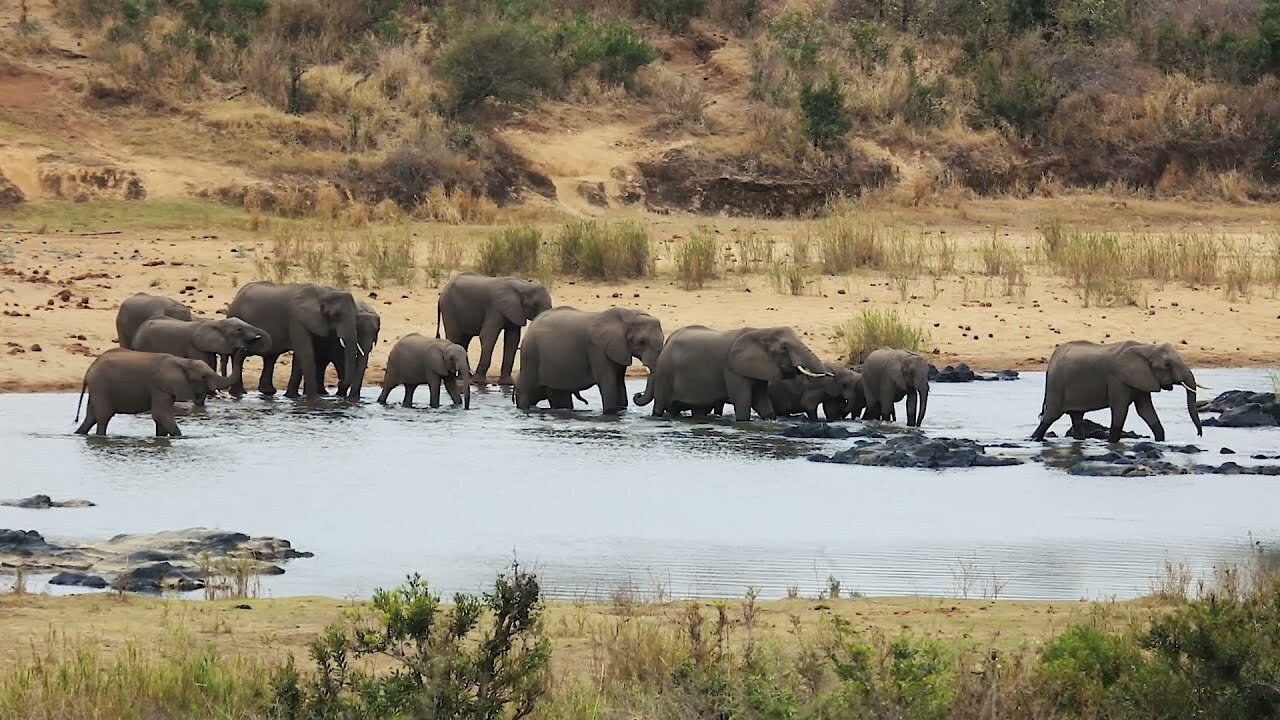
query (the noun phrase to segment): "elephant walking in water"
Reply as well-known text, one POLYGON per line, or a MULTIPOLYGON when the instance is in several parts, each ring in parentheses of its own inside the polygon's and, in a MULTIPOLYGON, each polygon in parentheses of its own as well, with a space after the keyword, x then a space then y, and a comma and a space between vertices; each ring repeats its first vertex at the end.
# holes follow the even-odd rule
POLYGON ((777 416, 805 415, 810 422, 818 422, 817 408, 821 405, 826 421, 842 420, 847 416, 857 418, 866 405, 861 373, 832 363, 824 363, 823 367, 829 375, 815 378, 803 374, 771 382, 768 389, 769 399, 777 416))
MULTIPOLYGON (((314 284, 277 284, 266 280, 244 284, 228 307, 228 316, 239 318, 263 330, 271 339, 271 346, 255 354, 263 356, 263 368, 257 389, 264 395, 273 395, 276 391, 273 380, 275 362, 281 354, 292 350, 294 367, 285 396, 297 398, 302 378, 315 378, 318 364, 317 345, 333 334, 342 349, 346 366, 354 368, 358 357, 364 353, 358 342, 356 302, 350 292, 314 284)), ((313 383, 306 389, 308 397, 318 397, 320 384, 313 383)), ((233 392, 243 393, 243 384, 233 388, 233 392)))
POLYGON ((1196 404, 1197 389, 1206 387, 1197 383, 1192 372, 1172 344, 1143 344, 1135 341, 1101 344, 1085 341, 1072 341, 1056 346, 1048 365, 1040 422, 1031 439, 1043 440, 1051 425, 1064 414, 1070 415, 1072 423, 1071 435, 1079 437, 1078 428, 1086 412, 1110 408, 1111 418, 1108 441, 1115 444, 1121 439, 1129 406, 1133 405, 1151 430, 1156 441, 1164 441, 1165 433, 1152 402, 1150 394, 1182 385, 1185 389, 1188 412, 1200 436, 1203 432, 1196 404))
POLYGON ((89 397, 84 419, 75 433, 86 434, 96 426, 96 435, 106 435, 108 423, 115 414, 136 414, 150 411, 154 420, 157 436, 182 436, 174 417, 174 402, 179 401, 201 401, 205 397, 229 386, 231 381, 220 376, 206 362, 162 353, 144 352, 117 348, 106 351, 91 364, 85 375, 77 408, 76 421, 80 420, 80 405, 87 390, 89 397))
POLYGON ((193 315, 190 307, 176 300, 162 296, 155 296, 145 293, 139 292, 124 300, 117 311, 116 321, 117 341, 120 347, 126 349, 134 349, 133 339, 139 328, 147 319, 157 316, 167 317, 182 321, 192 321, 193 315))
POLYGON ((921 425, 927 409, 929 389, 929 366, 924 357, 915 352, 888 348, 879 348, 870 353, 861 366, 862 382, 867 403, 863 418, 870 420, 896 421, 895 402, 906 398, 908 427, 917 427, 921 425))
POLYGON ((520 344, 521 328, 552 307, 551 295, 541 283, 511 277, 491 277, 465 271, 455 276, 441 289, 438 300, 436 338, 441 337, 440 326, 442 320, 446 338, 468 350, 471 339, 479 336, 481 344, 481 353, 473 375, 474 382, 485 385, 498 335, 502 332, 504 349, 498 384, 514 385, 512 375, 517 349, 520 344))
POLYGON ((515 402, 520 409, 527 410, 542 400, 549 400, 553 409, 572 409, 572 394, 594 386, 599 386, 604 413, 611 414, 623 411, 628 403, 625 385, 625 372, 635 357, 652 370, 663 347, 663 330, 658 319, 641 310, 617 306, 600 312, 586 312, 570 307, 559 307, 542 313, 531 323, 520 350, 521 367, 515 390, 515 402))
POLYGON ((471 395, 471 375, 466 351, 460 346, 447 340, 427 337, 417 333, 412 333, 397 341, 388 355, 387 365, 378 402, 385 405, 390 393, 397 386, 404 385, 403 407, 412 407, 414 393, 418 385, 427 384, 430 391, 430 407, 435 408, 440 405, 440 389, 443 384, 454 405, 463 405, 464 409, 470 409, 471 395))
POLYGON ((357 340, 359 351, 354 369, 349 369, 344 363, 345 353, 337 335, 332 333, 316 342, 316 378, 303 378, 303 390, 305 394, 313 381, 316 385, 318 394, 326 395, 325 378, 329 365, 334 367, 338 378, 337 397, 353 400, 359 399, 370 356, 378 341, 381 327, 381 318, 373 308, 364 302, 357 302, 357 340))
POLYGON ((138 329, 134 337, 134 348, 140 351, 161 352, 203 361, 215 370, 217 356, 230 356, 233 362, 232 387, 243 387, 242 376, 244 359, 247 353, 259 353, 270 347, 271 339, 260 329, 236 318, 200 319, 185 321, 157 315, 145 321, 138 329))
POLYGON ((634 397, 637 406, 653 403, 652 415, 657 417, 689 410, 700 416, 717 411, 727 402, 733 404, 736 420, 749 421, 753 409, 763 420, 777 417, 769 396, 769 383, 801 375, 817 378, 828 376, 825 366, 790 327, 748 328, 722 332, 694 324, 673 332, 664 346, 644 392, 634 397))

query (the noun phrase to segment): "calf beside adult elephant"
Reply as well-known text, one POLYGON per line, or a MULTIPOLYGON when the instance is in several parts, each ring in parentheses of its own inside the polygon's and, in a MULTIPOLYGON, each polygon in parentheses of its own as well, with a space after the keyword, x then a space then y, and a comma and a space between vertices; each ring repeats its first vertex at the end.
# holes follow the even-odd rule
POLYGON ((800 375, 771 382, 768 388, 769 399, 777 416, 804 414, 811 423, 818 421, 818 409, 821 405, 826 421, 842 420, 847 416, 857 418, 866 405, 861 374, 848 368, 832 363, 822 363, 827 375, 816 377, 800 375))
POLYGON ((527 410, 543 400, 549 400, 552 408, 572 409, 572 394, 595 386, 599 387, 604 413, 613 414, 624 410, 628 404, 625 386, 625 372, 635 357, 652 371, 663 348, 663 330, 658 319, 641 310, 617 306, 600 312, 588 312, 565 306, 543 311, 530 325, 520 349, 520 370, 515 389, 515 403, 521 409, 527 410))
MULTIPOLYGON (((341 349, 345 366, 355 368, 358 360, 364 353, 359 343, 357 303, 350 292, 314 284, 278 284, 268 281, 256 281, 243 286, 229 305, 228 314, 263 330, 271 340, 270 347, 254 354, 263 356, 263 369, 258 385, 259 393, 272 396, 276 391, 273 380, 275 363, 281 354, 292 351, 293 368, 285 397, 297 397, 302 378, 317 378, 318 355, 317 350, 332 334, 341 349)), ((307 397, 319 397, 319 383, 310 383, 306 390, 307 397)), ((244 387, 240 385, 232 389, 242 393, 244 387)))
POLYGON ((245 354, 258 354, 271 346, 271 339, 264 331, 238 318, 200 319, 185 321, 158 315, 143 322, 134 335, 133 348, 140 351, 165 353, 202 361, 215 369, 218 356, 230 356, 233 363, 231 387, 243 387, 242 376, 245 354))
POLYGON ((437 338, 441 337, 440 325, 443 320, 444 337, 468 350, 471 339, 479 336, 481 344, 481 353, 472 378, 476 383, 485 383, 498 336, 502 332, 504 349, 498 384, 513 385, 512 373, 522 327, 552 307, 551 295, 541 283, 511 277, 491 277, 471 272, 464 272, 452 278, 440 291, 437 307, 437 338))
MULTIPOLYGON (((303 391, 307 391, 309 384, 313 382, 317 385, 319 394, 326 395, 325 378, 328 367, 334 366, 338 380, 337 397, 353 400, 359 399, 370 356, 377 343, 381 328, 381 318, 373 308, 364 302, 357 302, 357 340, 359 351, 354 369, 350 371, 344 363, 345 352, 335 333, 316 341, 316 378, 303 378, 303 391)), ((298 372, 296 364, 292 372, 298 372)))
POLYGON ((1187 410, 1200 436, 1203 432, 1196 404, 1196 390, 1205 386, 1197 384, 1192 372, 1171 344, 1143 344, 1135 341, 1101 344, 1085 341, 1072 341, 1057 346, 1050 358, 1045 381, 1045 392, 1040 422, 1031 438, 1042 441, 1052 424, 1064 414, 1070 415, 1072 423, 1071 435, 1078 437, 1085 412, 1108 408, 1112 411, 1108 442, 1115 443, 1121 440, 1129 406, 1133 405, 1151 430, 1156 441, 1164 441, 1165 433, 1151 399, 1152 393, 1182 385, 1186 392, 1187 410))
POLYGON ((470 409, 471 395, 471 375, 467 353, 460 345, 440 338, 429 338, 417 333, 411 333, 398 341, 389 352, 379 402, 385 404, 392 390, 402 384, 405 389, 402 403, 404 407, 412 407, 414 393, 418 385, 427 384, 430 391, 430 407, 435 408, 440 405, 440 389, 443 384, 454 405, 463 405, 464 409, 470 409))
POLYGON ((817 378, 830 375, 825 366, 790 327, 746 328, 721 332, 704 326, 695 325, 678 329, 667 339, 643 393, 638 393, 634 399, 637 405, 653 404, 652 414, 656 417, 688 410, 697 415, 705 415, 722 407, 725 402, 733 404, 737 421, 749 420, 753 409, 763 420, 777 417, 769 395, 769 384, 801 375, 817 378))
POLYGON ((182 321, 192 321, 193 315, 190 307, 176 300, 166 297, 139 292, 125 299, 118 308, 116 318, 117 340, 120 347, 126 349, 134 349, 133 339, 139 327, 148 319, 156 316, 167 317, 182 321))
POLYGON ((861 370, 866 406, 863 419, 891 421, 896 420, 895 403, 906 397, 908 427, 917 427, 922 424, 927 409, 929 389, 929 365, 923 356, 911 351, 887 348, 880 348, 871 352, 862 363, 861 370))
POLYGON ((205 362, 164 353, 155 353, 116 348, 107 351, 94 360, 85 374, 75 419, 80 422, 80 405, 87 390, 89 397, 84 419, 75 433, 86 434, 96 426, 96 435, 105 435, 108 424, 114 415, 150 412, 155 422, 157 436, 181 436, 174 417, 174 403, 178 401, 199 401, 221 389, 229 387, 231 381, 220 376, 205 362))

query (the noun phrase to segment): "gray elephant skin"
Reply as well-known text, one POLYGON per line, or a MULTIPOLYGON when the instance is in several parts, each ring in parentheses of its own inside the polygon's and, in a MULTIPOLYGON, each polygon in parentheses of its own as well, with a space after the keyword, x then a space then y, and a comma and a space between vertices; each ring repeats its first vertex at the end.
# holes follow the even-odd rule
POLYGON ((242 376, 245 355, 259 353, 270 347, 271 339, 264 331, 237 318, 199 319, 184 321, 162 316, 147 319, 138 329, 134 337, 134 349, 147 352, 159 352, 203 361, 216 370, 217 356, 230 356, 233 364, 232 387, 243 387, 242 376))
POLYGON ((667 339, 644 392, 634 397, 637 406, 653 403, 652 416, 676 415, 687 409, 699 417, 720 410, 725 402, 733 404, 736 421, 749 421, 753 409, 762 419, 774 419, 776 414, 769 396, 769 384, 801 375, 817 378, 827 376, 825 366, 790 327, 746 328, 721 332, 704 326, 695 325, 678 329, 667 339))
POLYGON ((194 401, 228 387, 231 381, 220 376, 206 362, 162 353, 153 353, 116 348, 105 352, 92 363, 86 373, 77 407, 76 421, 80 421, 80 406, 87 390, 89 397, 84 419, 75 433, 86 434, 96 426, 96 435, 105 435, 109 421, 116 414, 136 414, 150 411, 155 422, 157 436, 182 436, 174 417, 174 403, 180 401, 194 401))
POLYGON ((1073 437, 1086 412, 1110 408, 1111 418, 1108 441, 1115 444, 1121 440, 1129 406, 1133 405, 1151 430, 1156 441, 1164 441, 1165 433, 1151 400, 1151 394, 1181 385, 1185 388, 1188 412, 1200 436, 1203 432, 1196 404, 1196 390, 1205 386, 1197 384, 1194 374, 1171 344, 1143 344, 1131 340, 1116 343, 1100 344, 1087 341, 1072 341, 1057 346, 1049 361, 1040 422, 1031 438, 1042 441, 1050 426, 1064 414, 1071 416, 1073 437))
MULTIPOLYGON (((347 367, 356 367, 357 357, 363 353, 358 342, 356 302, 350 292, 314 284, 278 284, 268 281, 256 281, 243 286, 229 305, 227 316, 239 318, 264 331, 271 339, 271 346, 257 354, 263 356, 263 369, 258 385, 259 393, 272 396, 276 391, 273 381, 275 363, 281 354, 292 351, 293 369, 285 396, 297 398, 302 378, 316 378, 318 361, 317 344, 334 334, 343 352, 343 361, 347 367)), ((319 397, 319 383, 313 383, 307 389, 307 397, 319 397)), ((243 386, 237 386, 233 391, 243 392, 243 386)))
POLYGON ((546 399, 554 409, 572 409, 572 395, 593 386, 599 386, 604 414, 613 414, 625 410, 628 404, 625 386, 625 373, 635 357, 652 371, 663 346, 663 331, 659 320, 646 312, 634 308, 616 307, 599 312, 589 312, 563 306, 542 312, 530 325, 520 348, 520 371, 515 390, 515 403, 521 409, 526 411, 546 399))
POLYGON ((414 393, 418 385, 427 384, 430 391, 430 407, 437 408, 440 404, 440 389, 443 384, 455 406, 461 404, 464 409, 470 409, 471 395, 471 375, 467 353, 461 346, 444 339, 427 337, 417 333, 412 333, 398 340, 389 353, 379 403, 386 404, 389 394, 396 386, 404 385, 403 407, 412 407, 414 393))
POLYGON ((867 402, 863 419, 890 421, 896 420, 895 403, 906 397, 908 427, 917 427, 921 425, 926 414, 929 394, 929 366, 925 358, 917 353, 900 349, 880 348, 870 352, 861 367, 862 381, 867 402))
POLYGON ((471 340, 478 336, 481 343, 481 352, 472 377, 475 383, 487 383, 487 377, 498 335, 502 332, 504 349, 498 384, 514 385, 512 375, 517 349, 520 345, 521 328, 552 307, 551 296, 545 287, 539 283, 514 277, 492 277, 466 271, 455 276, 441 289, 438 301, 436 338, 441 337, 440 327, 442 320, 445 338, 467 349, 471 340))
POLYGON ((769 398, 775 412, 779 417, 804 414, 810 422, 818 422, 818 409, 821 405, 826 421, 839 421, 848 416, 857 418, 866 406, 861 373, 829 362, 822 365, 829 375, 817 378, 801 375, 769 383, 769 398))
POLYGON ((116 319, 117 341, 121 348, 134 349, 134 337, 139 327, 149 318, 161 316, 188 322, 194 318, 190 307, 176 300, 166 297, 139 292, 125 299, 118 309, 116 319))
MULTIPOLYGON (((328 367, 333 366, 338 379, 337 396, 350 400, 359 400, 370 356, 378 341, 381 328, 381 316, 370 306, 363 302, 357 302, 357 341, 360 351, 357 355, 355 370, 349 372, 344 364, 344 350, 335 333, 316 341, 317 375, 314 380, 321 395, 326 395, 325 378, 328 367)), ((304 393, 313 380, 309 378, 303 378, 304 393)))

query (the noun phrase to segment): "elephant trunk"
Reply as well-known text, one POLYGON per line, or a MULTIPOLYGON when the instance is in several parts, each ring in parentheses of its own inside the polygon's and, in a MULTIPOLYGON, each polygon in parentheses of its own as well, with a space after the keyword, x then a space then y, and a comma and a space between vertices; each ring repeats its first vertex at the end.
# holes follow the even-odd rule
POLYGON ((922 423, 927 409, 928 393, 928 387, 927 386, 914 388, 908 391, 907 398, 907 415, 908 425, 912 427, 919 427, 922 423))
POLYGON ((645 388, 642 392, 634 393, 632 397, 632 401, 636 406, 641 407, 645 406, 653 401, 654 393, 653 387, 654 385, 654 372, 651 370, 648 376, 645 388))
POLYGON ((459 373, 457 381, 462 384, 463 396, 463 404, 464 410, 470 410, 472 389, 473 384, 469 372, 464 371, 459 373))
POLYGON ((1188 412, 1197 430, 1198 437, 1203 435, 1202 426, 1197 406, 1197 390, 1200 386, 1196 381, 1193 374, 1189 368, 1184 366, 1179 368, 1177 375, 1178 382, 1184 386, 1186 391, 1187 405, 1188 412))

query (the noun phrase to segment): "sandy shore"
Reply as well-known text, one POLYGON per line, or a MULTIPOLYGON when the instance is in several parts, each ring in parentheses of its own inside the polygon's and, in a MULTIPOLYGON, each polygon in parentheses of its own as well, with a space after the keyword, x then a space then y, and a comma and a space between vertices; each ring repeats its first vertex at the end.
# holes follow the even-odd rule
MULTIPOLYGON (((1129 338, 1173 342, 1195 367, 1280 365, 1280 308, 1274 287, 1261 283, 1247 300, 1228 301, 1220 285, 1190 288, 1177 283, 1142 287, 1140 305, 1084 308, 1077 291, 1042 265, 1032 266, 1025 289, 1008 294, 1004 279, 977 274, 974 259, 964 259, 993 230, 977 221, 950 227, 962 255, 956 274, 935 278, 925 275, 905 281, 870 272, 838 277, 814 275, 801 296, 779 293, 766 273, 729 273, 697 291, 681 289, 660 260, 658 276, 637 282, 602 284, 559 279, 551 289, 556 304, 592 309, 629 304, 659 316, 667 333, 692 323, 721 327, 793 325, 820 356, 836 360, 841 352, 833 333, 837 325, 867 308, 894 309, 928 330, 934 364, 965 362, 979 370, 1041 369, 1057 343, 1078 339, 1111 341, 1129 338)), ((72 235, 70 223, 22 230, 34 220, 0 229, 0 242, 13 249, 12 260, 0 268, 0 392, 75 391, 93 357, 116 344, 113 318, 122 299, 138 291, 170 295, 191 304, 200 315, 218 316, 241 285, 260 277, 252 256, 271 254, 270 235, 247 230, 244 217, 220 216, 211 228, 151 227, 140 221, 116 234, 72 235)), ((382 313, 383 331, 366 381, 379 383, 388 349, 407 332, 435 333, 437 289, 421 286, 352 291, 382 313)), ((711 226, 726 238, 749 227, 779 238, 805 230, 803 224, 658 216, 648 222, 664 257, 696 223, 711 226)), ((1272 225, 1253 210, 1243 222, 1175 219, 1164 224, 1174 229, 1194 224, 1204 231, 1265 234, 1272 225)), ((1030 256, 1039 242, 1032 227, 1003 231, 1004 239, 1030 256)), ((469 233, 472 241, 490 230, 425 227, 423 232, 469 233)), ((280 387, 289 369, 286 361, 277 366, 280 387)), ((261 365, 251 358, 247 370, 255 379, 261 365)), ((478 341, 470 348, 473 361, 479 354, 478 341)), ((106 217, 96 227, 112 227, 106 217)))

